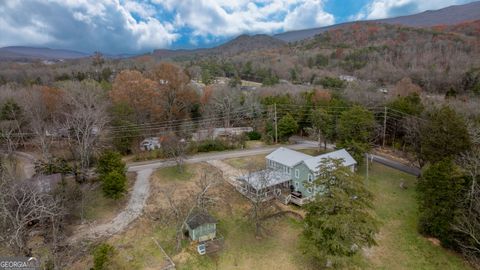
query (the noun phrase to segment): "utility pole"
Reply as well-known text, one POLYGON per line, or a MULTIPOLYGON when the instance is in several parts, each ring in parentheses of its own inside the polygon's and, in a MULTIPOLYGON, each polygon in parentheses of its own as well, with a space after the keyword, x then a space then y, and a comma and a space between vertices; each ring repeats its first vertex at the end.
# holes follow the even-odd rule
POLYGON ((277 121, 278 123, 277 114, 276 103, 274 103, 274 114, 275 130, 275 143, 278 143, 278 128, 277 121))
POLYGON ((387 118, 387 108, 385 105, 384 110, 384 118, 383 135, 383 139, 382 146, 384 149, 385 145, 386 132, 387 118))

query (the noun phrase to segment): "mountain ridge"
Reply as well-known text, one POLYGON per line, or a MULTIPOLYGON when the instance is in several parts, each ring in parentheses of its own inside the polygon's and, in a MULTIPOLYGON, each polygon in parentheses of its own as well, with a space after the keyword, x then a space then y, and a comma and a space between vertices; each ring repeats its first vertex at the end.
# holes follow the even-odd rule
POLYGON ((357 23, 365 22, 369 22, 401 25, 413 27, 431 27, 439 25, 453 25, 468 21, 480 20, 480 1, 477 1, 461 5, 455 5, 436 10, 428 10, 420 13, 384 19, 372 20, 367 20, 348 22, 322 27, 298 30, 286 32, 273 35, 275 37, 286 42, 294 42, 309 38, 324 32, 357 23))

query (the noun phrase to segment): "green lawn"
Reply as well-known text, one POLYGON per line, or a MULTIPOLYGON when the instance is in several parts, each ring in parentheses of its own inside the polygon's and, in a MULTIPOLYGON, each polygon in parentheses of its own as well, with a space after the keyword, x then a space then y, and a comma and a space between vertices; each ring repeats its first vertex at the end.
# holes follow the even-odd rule
MULTIPOLYGON (((412 176, 402 173, 378 164, 372 164, 369 179, 366 183, 368 187, 375 196, 374 206, 376 215, 382 223, 378 237, 378 246, 377 246, 366 252, 368 266, 366 268, 373 269, 470 269, 459 256, 441 247, 434 244, 419 234, 417 230, 418 215, 415 190, 416 179, 412 176), (409 187, 405 190, 400 188, 400 182, 404 182, 409 187)), ((358 172, 364 176, 365 172, 363 168, 358 172)))

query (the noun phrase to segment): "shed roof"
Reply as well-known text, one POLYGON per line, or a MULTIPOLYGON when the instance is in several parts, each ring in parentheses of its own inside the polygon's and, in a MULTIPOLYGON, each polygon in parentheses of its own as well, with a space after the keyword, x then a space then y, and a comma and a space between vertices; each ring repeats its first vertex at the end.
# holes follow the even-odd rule
POLYGON ((334 159, 343 159, 343 166, 347 166, 345 167, 351 166, 357 164, 357 163, 351 155, 344 149, 342 149, 324 154, 304 160, 304 162, 311 171, 317 171, 317 168, 322 160, 325 159, 329 158, 334 159))
POLYGON ((256 190, 258 190, 269 187, 277 185, 291 180, 291 175, 280 171, 274 170, 263 170, 244 175, 238 178, 247 183, 256 190))
POLYGON ((200 226, 207 224, 216 224, 217 220, 212 216, 206 212, 204 211, 196 211, 191 214, 186 223, 191 230, 198 228, 200 226))
POLYGON ((312 156, 296 151, 284 147, 280 147, 265 157, 268 159, 290 167, 292 167, 297 164, 307 159, 313 158, 312 156))

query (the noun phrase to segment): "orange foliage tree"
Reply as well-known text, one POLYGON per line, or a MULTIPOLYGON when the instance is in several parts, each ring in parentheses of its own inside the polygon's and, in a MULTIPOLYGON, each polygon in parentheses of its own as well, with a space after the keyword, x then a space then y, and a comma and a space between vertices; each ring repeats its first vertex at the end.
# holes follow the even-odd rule
POLYGON ((114 80, 112 90, 109 94, 114 104, 125 104, 134 110, 136 122, 140 123, 162 119, 163 109, 160 105, 161 93, 157 90, 158 86, 156 82, 145 77, 138 71, 130 70, 126 70, 118 74, 114 80))

